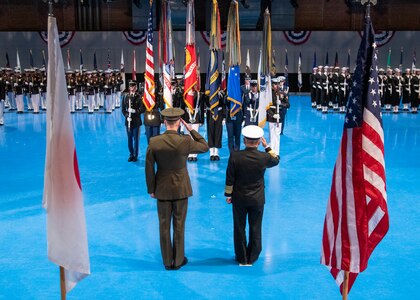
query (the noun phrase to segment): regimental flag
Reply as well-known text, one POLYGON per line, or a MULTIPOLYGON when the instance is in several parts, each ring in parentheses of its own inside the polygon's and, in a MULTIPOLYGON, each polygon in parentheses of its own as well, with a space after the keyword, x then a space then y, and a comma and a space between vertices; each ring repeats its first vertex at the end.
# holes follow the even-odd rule
POLYGON ((120 70, 120 71, 122 78, 122 82, 123 82, 121 86, 121 90, 124 91, 125 91, 126 87, 125 68, 124 70, 125 65, 124 62, 124 56, 123 54, 124 52, 122 48, 121 53, 120 70))
POLYGON ((30 58, 29 56, 30 60, 29 58, 30 62, 30 68, 32 68, 33 70, 34 66, 34 60, 33 56, 32 49, 29 50, 30 54, 30 58))
POLYGON ((416 67, 416 52, 414 49, 413 53, 412 68, 411 66, 412 72, 412 74, 414 74, 416 67))
POLYGON ((258 70, 259 99, 258 112, 258 126, 263 128, 266 122, 267 110, 271 104, 272 100, 271 75, 273 61, 271 55, 273 54, 272 49, 271 24, 270 14, 268 8, 264 11, 264 19, 263 28, 260 51, 258 70))
POLYGON ((387 68, 392 68, 391 63, 391 47, 390 47, 388 52, 387 63, 387 68))
POLYGON ((96 51, 94 52, 93 65, 94 70, 97 70, 98 68, 97 64, 96 51))
POLYGON ((171 81, 171 75, 170 64, 164 64, 162 69, 163 75, 163 98, 167 108, 169 108, 173 106, 172 92, 171 81))
POLYGON ((327 50, 325 60, 325 66, 329 66, 329 55, 327 50))
POLYGON ((249 49, 247 49, 246 63, 245 72, 246 75, 251 76, 250 58, 249 49))
POLYGON ((189 110, 190 114, 193 114, 195 109, 195 96, 194 98, 197 81, 197 63, 195 45, 195 31, 194 8, 194 0, 189 0, 187 6, 186 42, 185 55, 186 53, 185 60, 184 89, 184 101, 189 110))
POLYGON ((301 52, 299 52, 298 67, 298 84, 299 90, 301 89, 303 84, 302 77, 302 59, 301 52))
POLYGON ((235 1, 231 1, 228 15, 227 30, 227 44, 226 48, 228 52, 229 65, 229 69, 227 87, 227 99, 230 103, 229 108, 230 116, 233 117, 242 109, 242 100, 240 86, 240 67, 241 62, 240 39, 239 14, 238 7, 238 3, 235 1))
POLYGON ((21 67, 19 53, 17 49, 17 59, 16 70, 21 71, 21 67))
POLYGON ((284 72, 285 82, 284 84, 285 88, 288 88, 289 84, 288 79, 288 57, 287 48, 285 51, 285 65, 284 72))
POLYGON ((403 65, 403 47, 401 47, 400 56, 400 61, 399 68, 401 71, 402 73, 403 69, 402 71, 403 65))
POLYGON ((212 3, 211 24, 210 39, 210 57, 208 65, 206 80, 206 93, 209 97, 210 111, 213 119, 216 120, 218 119, 218 113, 220 84, 218 66, 218 51, 221 46, 220 14, 219 13, 217 0, 213 0, 212 3))
POLYGON ((334 67, 338 67, 339 65, 338 57, 338 53, 336 50, 335 58, 334 67))
POLYGON ((133 81, 137 81, 136 74, 136 53, 134 49, 133 52, 133 60, 132 75, 132 79, 133 81))
POLYGON ((107 69, 110 69, 111 67, 110 51, 108 48, 107 55, 107 69))
POLYGON ((221 77, 221 82, 220 89, 223 91, 225 91, 227 87, 226 76, 226 68, 224 52, 222 50, 222 60, 221 77))
POLYGON ((275 51, 273 48, 272 53, 272 59, 270 73, 271 77, 275 77, 276 75, 276 68, 275 55, 275 51))
POLYGON ((342 293, 344 272, 349 271, 349 292, 357 275, 366 269, 368 260, 374 249, 388 231, 389 221, 387 206, 384 153, 384 137, 382 125, 380 98, 378 92, 378 82, 377 49, 370 17, 366 17, 364 33, 358 54, 354 79, 348 101, 342 139, 334 170, 331 191, 326 214, 323 233, 321 263, 327 266, 339 286, 342 293))
POLYGON ((349 71, 350 69, 350 49, 348 49, 347 63, 347 67, 349 71))
POLYGON ((10 62, 8 52, 6 52, 6 63, 5 67, 8 68, 10 68, 10 62))
POLYGON ((80 63, 79 68, 80 72, 82 72, 84 64, 83 63, 83 58, 82 51, 80 48, 80 63))
POLYGON ((218 69, 218 50, 210 50, 210 58, 208 68, 207 76, 208 88, 206 89, 206 93, 209 97, 210 109, 213 119, 217 121, 218 115, 219 96, 218 94, 220 90, 219 74, 218 69))
POLYGON ((65 269, 65 287, 67 293, 83 278, 90 274, 90 267, 85 217, 80 179, 71 117, 69 109, 64 66, 55 18, 50 16, 48 20, 48 50, 49 60, 48 67, 47 108, 46 159, 45 163, 44 186, 43 205, 47 213, 47 235, 48 259, 65 269))
POLYGON ((227 89, 228 93, 228 95, 227 100, 230 101, 230 117, 234 117, 236 113, 240 111, 242 108, 242 100, 240 86, 240 67, 237 65, 235 65, 229 68, 227 89))
POLYGON ((159 45, 158 49, 159 55, 159 67, 162 73, 160 76, 163 87, 163 97, 166 107, 172 107, 172 90, 171 81, 174 77, 174 63, 175 61, 173 44, 172 40, 172 30, 171 13, 170 2, 166 0, 161 0, 161 17, 159 29, 159 45))
POLYGON ((187 45, 185 50, 186 54, 186 62, 184 80, 184 99, 186 106, 190 109, 190 113, 194 113, 194 96, 195 86, 197 83, 197 71, 195 47, 193 43, 192 45, 187 45))
POLYGON ((317 66, 316 52, 314 50, 313 61, 313 68, 316 68, 317 66))
POLYGON ((42 61, 43 59, 42 63, 42 67, 44 67, 45 69, 46 65, 46 58, 44 50, 42 50, 42 61))
POLYGON ((147 110, 147 111, 151 111, 154 107, 156 102, 155 101, 155 94, 154 71, 154 62, 153 39, 153 30, 152 7, 153 3, 154 2, 150 1, 150 6, 148 24, 148 28, 146 46, 145 76, 144 74, 145 82, 144 91, 143 102, 147 110))
POLYGON ((70 54, 70 49, 67 49, 67 70, 70 70, 71 69, 70 54))

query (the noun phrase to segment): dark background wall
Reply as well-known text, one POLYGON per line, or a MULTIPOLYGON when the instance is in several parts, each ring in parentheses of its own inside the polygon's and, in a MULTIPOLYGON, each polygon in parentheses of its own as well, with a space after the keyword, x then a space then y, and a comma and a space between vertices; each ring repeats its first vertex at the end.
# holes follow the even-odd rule
MULTIPOLYGON (((361 30, 363 21, 364 9, 354 0, 240 0, 239 10, 241 30, 259 30, 258 20, 260 16, 262 7, 267 4, 271 6, 273 30, 361 30), (243 3, 247 3, 250 7, 246 8, 243 3)), ((145 0, 60 0, 58 4, 54 4, 54 13, 57 18, 60 30, 146 30, 149 1, 145 0)), ((42 0, 0 0, 0 31, 39 31, 46 30, 48 7, 42 0)), ((372 8, 372 19, 378 30, 420 30, 420 0, 378 0, 378 4, 372 8)), ((211 9, 210 0, 195 0, 196 30, 208 30, 211 9)), ((183 0, 173 0, 173 18, 175 31, 185 29, 185 14, 186 8, 183 0)), ((222 27, 226 27, 229 6, 230 0, 219 0, 219 4, 222 27)), ((155 0, 154 7, 160 7, 160 0, 155 0)), ((159 9, 154 9, 155 19, 160 13, 159 9)))

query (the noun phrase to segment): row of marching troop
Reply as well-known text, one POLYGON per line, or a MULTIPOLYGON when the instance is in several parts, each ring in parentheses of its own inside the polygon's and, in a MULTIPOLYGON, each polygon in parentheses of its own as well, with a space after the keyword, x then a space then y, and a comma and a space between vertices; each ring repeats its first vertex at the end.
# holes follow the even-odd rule
MULTIPOLYGON (((85 69, 79 70, 74 70, 68 69, 66 72, 67 90, 69 99, 70 112, 73 113, 85 109, 90 113, 96 111, 105 110, 106 113, 110 113, 116 108, 120 107, 121 97, 121 92, 125 89, 124 84, 123 74, 120 70, 114 69, 89 71, 85 69)), ((4 110, 15 111, 19 114, 26 112, 31 112, 35 114, 39 114, 41 110, 46 110, 47 75, 44 67, 26 69, 22 72, 19 68, 0 68, 0 125, 4 125, 4 110)))
MULTIPOLYGON (((420 103, 420 69, 412 68, 414 69, 407 68, 404 75, 402 75, 401 69, 388 67, 386 71, 382 68, 378 69, 379 93, 381 101, 381 105, 384 112, 388 112, 399 113, 401 103, 403 112, 418 113, 418 107, 420 103)), ((319 66, 313 68, 313 72, 310 76, 312 107, 325 113, 332 109, 333 112, 346 113, 345 108, 349 95, 352 79, 347 67, 340 68, 340 67, 319 66)))

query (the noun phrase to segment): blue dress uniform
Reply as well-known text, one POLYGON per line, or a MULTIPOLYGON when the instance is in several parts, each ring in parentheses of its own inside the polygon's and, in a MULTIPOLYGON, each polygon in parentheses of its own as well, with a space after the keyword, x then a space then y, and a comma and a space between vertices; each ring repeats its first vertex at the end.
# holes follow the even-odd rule
MULTIPOLYGON (((264 176, 266 169, 273 167, 279 164, 279 157, 267 146, 264 152, 259 151, 257 143, 255 147, 247 146, 245 150, 231 152, 226 172, 226 179, 225 196, 231 199, 233 207, 234 237, 234 246, 236 259, 240 265, 253 264, 258 258, 262 249, 261 227, 265 201, 264 176), (247 216, 249 224, 249 242, 247 243, 245 230, 247 216)), ((258 140, 263 136, 263 129, 257 126, 251 125, 243 128, 242 133, 245 139, 258 140)))
MULTIPOLYGON (((122 113, 125 117, 125 123, 128 140, 128 146, 130 154, 128 161, 131 162, 131 161, 135 162, 137 161, 138 153, 139 137, 140 127, 142 124, 141 118, 141 114, 145 112, 145 107, 141 99, 140 95, 136 91, 132 92, 131 91, 123 98, 122 109, 122 113)), ((130 82, 129 85, 132 86, 136 86, 136 82, 130 82)))

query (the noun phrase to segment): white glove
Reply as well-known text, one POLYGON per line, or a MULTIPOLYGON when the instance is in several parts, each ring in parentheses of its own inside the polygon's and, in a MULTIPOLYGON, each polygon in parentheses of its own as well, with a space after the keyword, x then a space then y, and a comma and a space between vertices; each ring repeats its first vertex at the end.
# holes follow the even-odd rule
POLYGON ((241 124, 241 127, 244 127, 245 123, 245 122, 244 120, 241 124))
POLYGON ((274 113, 273 118, 277 120, 277 118, 278 120, 280 116, 279 115, 279 114, 275 114, 274 113))
POLYGON ((9 81, 6 81, 6 84, 9 84, 9 81))
POLYGON ((33 83, 31 82, 28 84, 31 86, 33 86, 33 83))
POLYGON ((226 122, 226 120, 224 118, 222 121, 222 126, 225 126, 226 122))
POLYGON ((17 86, 19 85, 16 83, 14 83, 15 88, 17 86))
POLYGON ((106 85, 104 85, 104 88, 107 89, 109 87, 106 85))
POLYGON ((130 108, 129 107, 128 112, 135 113, 136 112, 135 109, 130 108))
POLYGON ((131 122, 132 120, 129 116, 127 119, 128 122, 131 122))
POLYGON ((90 83, 85 84, 88 86, 90 86, 90 83))
POLYGON ((70 86, 69 84, 67 87, 68 89, 72 87, 70 86))

